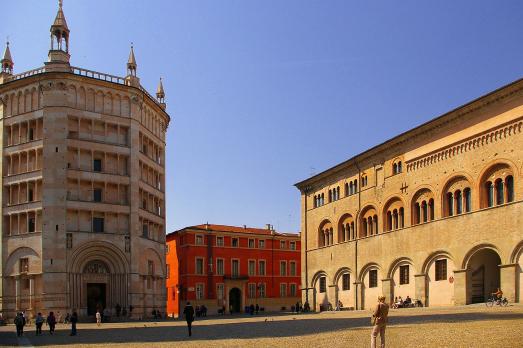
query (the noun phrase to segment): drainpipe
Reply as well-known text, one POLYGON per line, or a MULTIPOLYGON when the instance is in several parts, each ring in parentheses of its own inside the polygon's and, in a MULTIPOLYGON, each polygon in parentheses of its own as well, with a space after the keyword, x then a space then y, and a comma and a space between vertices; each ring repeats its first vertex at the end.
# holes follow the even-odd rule
MULTIPOLYGON (((358 219, 355 224, 355 238, 356 236, 355 243, 355 276, 356 282, 358 279, 358 245, 359 235, 358 237, 359 230, 359 226, 358 219)), ((358 161, 354 161, 355 165, 358 171, 358 184, 356 188, 358 191, 358 207, 356 215, 358 218, 361 208, 361 170, 357 162, 358 161)), ((360 286, 355 293, 355 306, 357 310, 358 302, 358 293, 361 289, 361 284, 360 286)))
POLYGON ((305 299, 308 304, 309 300, 309 295, 308 268, 308 257, 307 259, 308 253, 308 239, 307 230, 308 226, 307 221, 307 213, 308 215, 307 207, 307 203, 308 193, 310 193, 310 187, 306 187, 303 192, 304 192, 305 197, 304 216, 304 238, 305 244, 304 242, 305 260, 305 299))

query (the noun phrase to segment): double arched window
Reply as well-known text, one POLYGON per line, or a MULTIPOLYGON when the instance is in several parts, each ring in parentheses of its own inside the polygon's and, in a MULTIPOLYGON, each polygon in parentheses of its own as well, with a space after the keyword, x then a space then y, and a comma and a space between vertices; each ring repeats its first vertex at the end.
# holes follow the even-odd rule
POLYGON ((384 211, 385 220, 384 221, 384 231, 390 231, 399 229, 404 227, 404 209, 402 201, 398 198, 391 198, 385 206, 384 211))
POLYGON ((365 237, 374 235, 378 234, 378 218, 376 209, 372 206, 368 206, 362 210, 360 221, 360 237, 365 237))
POLYGON ((434 220, 435 216, 434 199, 433 193, 428 189, 422 189, 415 194, 412 204, 412 213, 411 211, 412 219, 412 224, 419 224, 428 222, 434 220))
POLYGON ((316 208, 321 206, 324 205, 324 193, 322 193, 320 194, 314 195, 313 207, 316 208))
POLYGON ((328 194, 329 203, 338 200, 340 197, 340 188, 338 185, 338 187, 331 189, 329 189, 328 194))
POLYGON ((402 173, 402 162, 397 160, 396 162, 395 160, 392 166, 392 175, 396 175, 397 174, 402 173))
POLYGON ((482 208, 491 207, 511 202, 515 200, 514 191, 514 179, 511 168, 505 164, 497 164, 488 170, 482 178, 480 203, 482 208))
POLYGON ((355 230, 355 226, 353 217, 349 214, 345 214, 340 220, 340 222, 338 228, 338 242, 345 242, 347 241, 356 239, 355 230))
POLYGON ((345 185, 345 196, 349 196, 354 194, 358 192, 358 190, 357 186, 358 180, 356 179, 344 184, 345 185))
POLYGON ((328 246, 333 244, 334 242, 333 238, 334 234, 333 232, 334 232, 331 222, 328 220, 324 220, 320 226, 319 231, 318 241, 319 247, 328 246))
POLYGON ((445 186, 443 201, 443 216, 451 216, 458 215, 465 213, 471 212, 472 208, 471 183, 465 177, 462 176, 451 179, 445 186))

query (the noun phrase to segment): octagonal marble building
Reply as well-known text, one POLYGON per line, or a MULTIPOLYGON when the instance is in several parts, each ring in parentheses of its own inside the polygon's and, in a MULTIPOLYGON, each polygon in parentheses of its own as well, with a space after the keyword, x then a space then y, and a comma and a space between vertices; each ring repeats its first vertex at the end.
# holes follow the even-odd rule
POLYGON ((2 183, 0 265, 0 312, 4 318, 12 318, 17 311, 26 311, 30 316, 39 311, 46 313, 50 311, 65 313, 75 310, 83 317, 94 314, 97 309, 107 308, 114 313, 117 305, 135 317, 151 316, 153 309, 165 312, 165 133, 171 118, 166 112, 165 95, 161 81, 154 99, 140 84, 135 57, 132 46, 127 65, 127 76, 123 78, 70 66, 69 31, 60 0, 58 12, 51 29, 51 47, 44 67, 13 75, 13 60, 8 43, 1 61, 0 86, 0 122, 2 140, 1 169, 2 183))

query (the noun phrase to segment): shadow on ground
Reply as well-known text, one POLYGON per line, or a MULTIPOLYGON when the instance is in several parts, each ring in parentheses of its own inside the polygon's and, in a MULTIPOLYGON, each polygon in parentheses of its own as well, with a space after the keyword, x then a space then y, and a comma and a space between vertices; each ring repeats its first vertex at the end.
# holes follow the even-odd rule
MULTIPOLYGON (((68 336, 69 330, 63 328, 59 330, 51 337, 46 331, 43 336, 35 336, 33 326, 25 335, 34 346, 78 344, 84 343, 97 344, 126 343, 130 342, 137 343, 166 342, 233 339, 242 339, 284 337, 296 337, 327 332, 331 332, 339 330, 369 330, 370 319, 365 317, 361 318, 336 318, 331 316, 317 315, 312 314, 295 321, 293 316, 268 317, 268 321, 240 322, 221 322, 208 323, 208 320, 200 320, 195 322, 193 326, 193 336, 189 339, 186 326, 179 323, 172 326, 159 325, 151 322, 129 323, 127 327, 102 329, 79 327, 79 335, 75 337, 68 336)), ((412 324, 445 323, 490 320, 510 320, 523 319, 523 313, 509 313, 467 312, 469 313, 422 314, 395 316, 390 317, 389 325, 399 326, 412 324)), ((11 332, 0 331, 0 346, 11 345, 17 345, 13 326, 11 332)))

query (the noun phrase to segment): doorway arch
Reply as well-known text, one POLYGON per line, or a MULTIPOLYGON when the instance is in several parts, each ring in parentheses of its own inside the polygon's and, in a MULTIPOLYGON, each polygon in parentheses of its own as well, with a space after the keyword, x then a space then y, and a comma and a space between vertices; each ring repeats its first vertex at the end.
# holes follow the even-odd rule
POLYGON ((232 310, 233 313, 237 313, 241 312, 242 300, 242 296, 241 291, 239 288, 235 287, 230 290, 229 295, 229 305, 232 310))
POLYGON ((499 266, 501 263, 501 258, 495 249, 490 247, 486 247, 482 248, 479 248, 471 254, 466 264, 468 284, 467 285, 467 303, 480 303, 486 301, 490 293, 495 292, 500 285, 500 271, 499 266))

